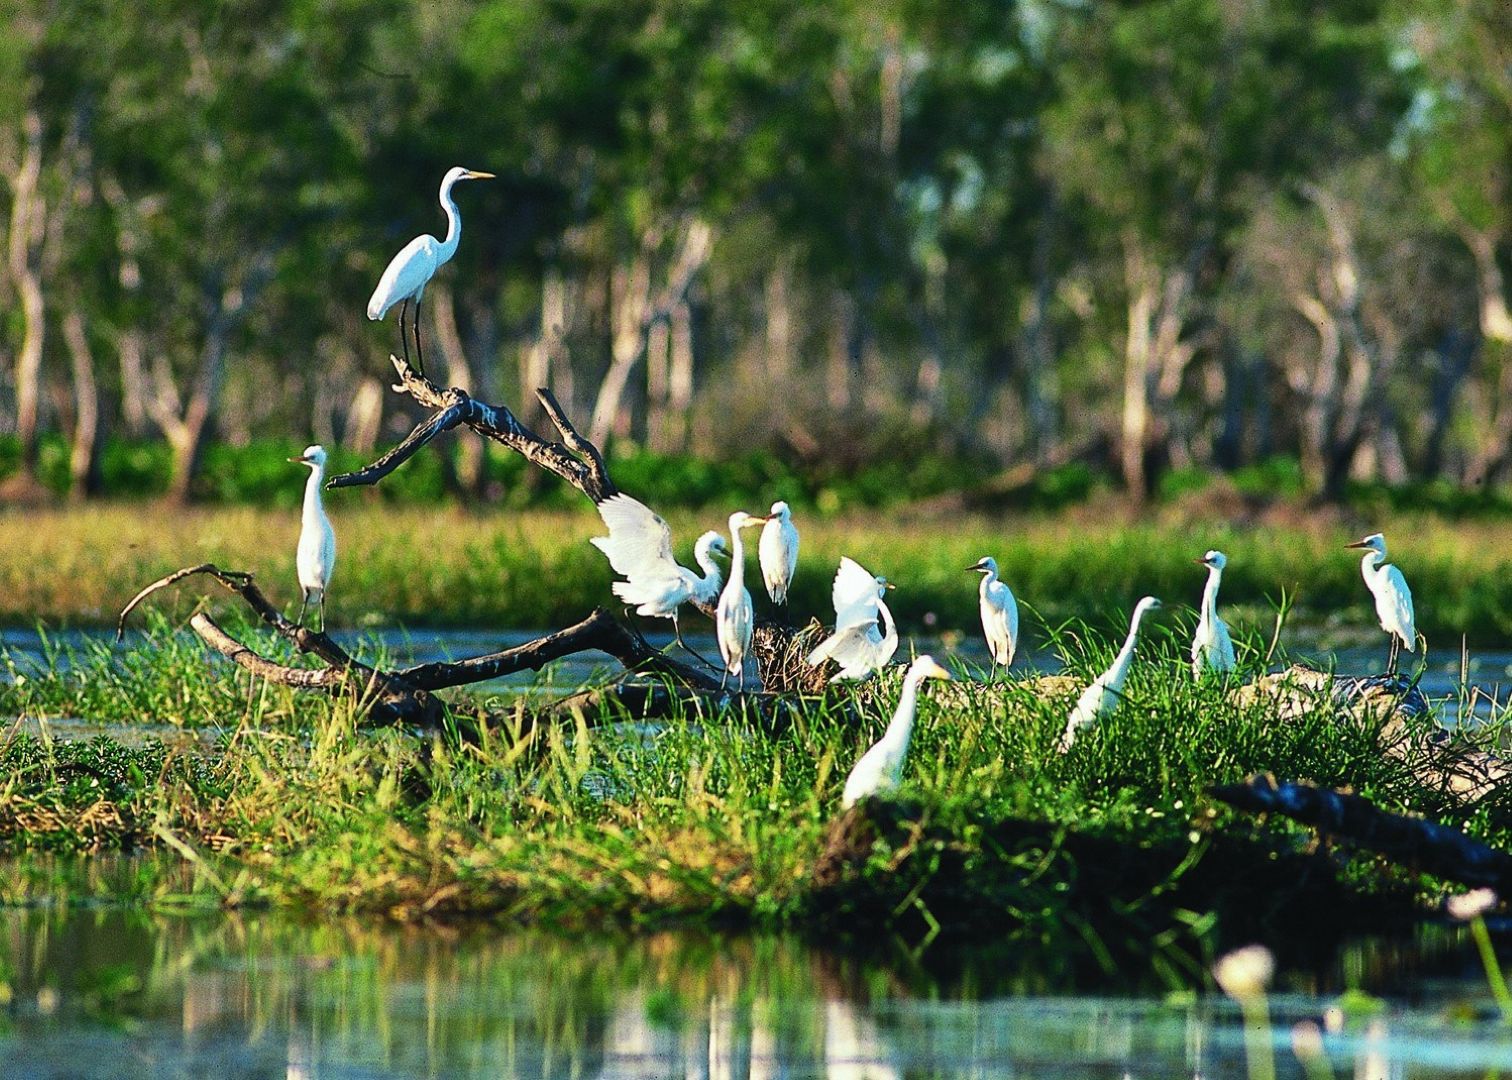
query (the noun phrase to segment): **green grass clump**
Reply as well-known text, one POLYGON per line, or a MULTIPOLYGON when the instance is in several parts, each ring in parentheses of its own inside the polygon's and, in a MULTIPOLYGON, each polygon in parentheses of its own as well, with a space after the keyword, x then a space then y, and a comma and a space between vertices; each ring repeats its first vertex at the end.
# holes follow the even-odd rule
MULTIPOLYGON (((1053 748, 1079 686, 1107 663, 1115 642, 1082 626, 1057 633, 1071 676, 985 689, 966 681, 932 686, 924 703, 900 801, 875 817, 879 841, 862 862, 834 864, 829 830, 847 770, 888 721, 899 673, 811 702, 788 727, 772 732, 739 716, 679 716, 651 725, 600 712, 520 740, 507 723, 477 745, 458 746, 392 731, 362 732, 349 705, 268 688, 185 653, 162 623, 139 652, 172 657, 174 667, 128 666, 107 652, 72 656, 72 670, 34 677, 9 692, 5 711, 36 719, 88 711, 160 725, 201 726, 214 745, 161 738, 131 750, 107 739, 75 744, 13 735, 0 762, 0 849, 19 856, 42 850, 152 849, 175 853, 194 867, 197 895, 229 904, 269 903, 406 918, 487 914, 568 924, 698 922, 896 930, 912 937, 990 932, 1107 967, 1132 950, 1155 950, 1176 968, 1192 971, 1216 924, 1219 939, 1290 924, 1307 938, 1354 929, 1435 885, 1405 871, 1313 852, 1307 830, 1230 813, 1204 792, 1259 771, 1356 790, 1390 809, 1415 810, 1502 845, 1512 841, 1512 796, 1493 794, 1463 809, 1380 749, 1379 720, 1338 715, 1326 701, 1303 717, 1279 721, 1268 704, 1236 705, 1218 684, 1191 681, 1178 631, 1158 628, 1142 646, 1124 706, 1063 756, 1053 748), (166 693, 176 669, 183 693, 166 693)), ((1475 736, 1493 745, 1505 735, 1500 719, 1475 736)))

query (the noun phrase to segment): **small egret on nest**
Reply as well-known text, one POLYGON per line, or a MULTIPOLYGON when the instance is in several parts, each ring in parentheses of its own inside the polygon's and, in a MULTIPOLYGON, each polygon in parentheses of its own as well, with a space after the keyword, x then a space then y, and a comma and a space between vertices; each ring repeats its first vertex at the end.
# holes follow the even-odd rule
POLYGON ((758 546, 759 562, 766 590, 774 603, 786 605, 788 591, 795 573, 799 548, 799 535, 792 521, 790 509, 785 500, 772 503, 769 515, 761 533, 758 546))
POLYGON ((407 363, 409 357, 404 322, 405 311, 412 300, 415 305, 414 332, 417 353, 416 366, 423 375, 423 356, 420 337, 420 303, 426 286, 436 271, 454 256, 460 238, 461 224, 460 214, 451 194, 453 186, 459 181, 495 178, 494 174, 468 169, 458 166, 447 171, 440 186, 439 199, 447 218, 448 228, 444 239, 438 241, 433 235, 423 234, 409 242, 388 264, 367 305, 367 314, 370 320, 382 320, 393 304, 402 303, 399 318, 402 346, 407 363))
POLYGON ((1226 555, 1216 550, 1211 550, 1195 562, 1208 567, 1209 572, 1202 599, 1200 613, 1191 651, 1194 676, 1199 679, 1207 672, 1225 674, 1233 670, 1236 664, 1235 651, 1227 626, 1217 613, 1217 599, 1222 573, 1226 565, 1226 555))
POLYGON ((767 522, 767 518, 754 516, 743 511, 737 511, 728 518, 732 550, 730 575, 719 596, 715 618, 718 643, 724 664, 724 673, 721 680, 722 689, 729 674, 737 675, 739 688, 743 691, 745 657, 749 650, 752 638, 754 617, 751 595, 744 585, 744 548, 740 530, 767 522))
POLYGON ((325 595, 334 566, 336 550, 334 530, 323 508, 322 491, 327 454, 321 445, 310 445, 301 456, 287 460, 308 466, 311 471, 306 483, 301 520, 301 529, 296 552, 296 566, 298 579, 302 592, 302 602, 298 623, 301 627, 309 604, 313 599, 319 607, 322 633, 325 629, 324 605, 325 595))
POLYGON ((1138 633, 1142 621, 1147 612, 1162 607, 1161 600, 1147 595, 1139 601, 1134 610, 1128 635, 1123 646, 1110 667, 1084 690, 1068 719, 1058 745, 1060 752, 1068 751, 1082 729, 1090 726, 1116 709, 1133 659, 1138 633))
POLYGON ((927 654, 916 658, 908 669, 895 713, 884 734, 862 757, 852 769, 843 788, 841 808, 847 809, 863 798, 895 790, 900 784, 915 718, 919 688, 924 680, 930 678, 949 680, 950 674, 927 654))
POLYGON ((1386 544, 1382 533, 1374 533, 1346 547, 1352 549, 1368 549, 1362 560, 1361 570, 1365 583, 1372 594, 1381 628, 1390 635, 1391 644, 1387 670, 1391 674, 1396 671, 1400 648, 1404 647, 1410 652, 1415 652, 1417 640, 1412 595, 1403 575, 1395 565, 1383 565, 1386 557, 1386 544))
POLYGON ((832 586, 832 601, 836 613, 835 632, 808 655, 807 663, 817 666, 832 658, 840 665, 840 671, 829 681, 862 680, 889 662, 898 647, 898 635, 890 610, 882 598, 885 591, 894 587, 885 578, 872 575, 849 557, 843 557, 832 586), (880 615, 886 631, 878 631, 877 621, 880 615))
POLYGON ((999 665, 1005 668, 1011 666, 1016 650, 1019 634, 1019 615, 1016 600, 1008 586, 998 579, 998 565, 992 557, 984 557, 966 570, 970 572, 979 572, 983 575, 980 584, 980 613, 983 630, 995 668, 999 665))
POLYGON ((614 571, 628 580, 613 583, 613 593, 642 616, 671 619, 677 643, 695 656, 699 655, 681 639, 678 613, 681 606, 689 601, 706 606, 718 599, 723 575, 713 556, 728 553, 723 537, 713 530, 703 534, 696 543, 693 558, 703 573, 702 577, 677 563, 673 556, 671 530, 665 519, 631 496, 620 493, 598 504, 598 510, 611 535, 593 538, 589 541, 606 555, 614 571))

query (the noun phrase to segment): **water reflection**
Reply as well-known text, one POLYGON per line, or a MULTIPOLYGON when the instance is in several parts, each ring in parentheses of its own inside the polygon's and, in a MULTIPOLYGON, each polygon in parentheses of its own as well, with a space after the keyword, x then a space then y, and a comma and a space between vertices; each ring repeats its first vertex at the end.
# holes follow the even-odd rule
MULTIPOLYGON (((675 934, 571 939, 542 933, 400 929, 361 924, 303 925, 269 915, 173 918, 109 909, 0 911, 0 1076, 477 1077, 750 1078, 825 1077, 843 1080, 986 1076, 1211 1077, 1243 1075, 1244 1053, 1236 1016, 1222 1003, 1199 997, 1174 1003, 1155 997, 1003 996, 991 972, 1012 966, 992 957, 968 977, 938 980, 913 968, 844 960, 789 939, 675 934)), ((1512 1038, 1490 1021, 1478 983, 1438 981, 1426 1009, 1397 1004, 1356 1024, 1334 1025, 1325 1043, 1340 1076, 1435 1077, 1512 1065, 1512 1038)), ((1291 1022, 1322 1017, 1327 998, 1313 995, 1304 976, 1273 1001, 1279 1075, 1301 1075, 1288 1048, 1291 1022)), ((1439 962, 1457 976, 1467 958, 1450 949, 1439 962)))

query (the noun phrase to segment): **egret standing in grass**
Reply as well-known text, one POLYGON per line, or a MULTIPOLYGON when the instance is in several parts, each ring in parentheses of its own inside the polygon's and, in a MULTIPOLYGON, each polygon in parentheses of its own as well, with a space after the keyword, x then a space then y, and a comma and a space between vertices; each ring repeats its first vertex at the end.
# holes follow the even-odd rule
POLYGON ((724 667, 721 685, 723 689, 729 673, 737 675, 739 688, 743 691, 744 661, 752 640, 754 616, 751 595, 744 585, 744 549, 740 530, 764 523, 769 519, 738 511, 728 518, 732 550, 730 575, 719 597, 716 612, 716 632, 724 667))
POLYGON ((949 680, 950 674, 927 654, 913 660, 904 679, 902 691, 895 713, 882 737, 862 757, 852 769, 843 788, 841 807, 847 809, 863 798, 893 791, 899 786, 909 746, 916 713, 919 688, 924 680, 930 678, 949 680))
POLYGON ((367 305, 367 314, 370 320, 382 320, 396 303, 401 304, 399 324, 405 361, 409 361, 408 340, 405 334, 405 312, 411 300, 415 303, 414 331, 417 369, 424 374, 423 355, 420 336, 420 303, 426 286, 436 271, 454 256, 460 238, 461 224, 460 214, 451 194, 453 186, 459 181, 494 178, 494 174, 457 166, 447 172, 440 186, 439 199, 447 218, 448 228, 444 239, 438 241, 433 235, 423 234, 409 242, 388 264, 367 305))
POLYGON ((816 667, 831 659, 840 664, 840 671, 829 681, 864 679, 889 662, 897 649, 898 635, 890 610, 882 598, 886 590, 893 588, 886 578, 872 575, 852 559, 843 556, 832 586, 832 600, 836 615, 835 632, 809 654, 806 662, 816 667), (878 631, 877 619, 881 617, 885 631, 878 631))
POLYGON ((710 663, 682 640, 678 617, 680 606, 691 601, 703 607, 714 603, 719 595, 723 574, 712 556, 728 553, 723 537, 713 530, 702 534, 694 546, 694 560, 702 571, 702 577, 677 563, 673 556, 671 530, 664 519, 642 503, 622 493, 600 502, 597 508, 611 535, 589 540, 607 556, 614 571, 628 580, 613 583, 613 593, 642 616, 671 619, 676 643, 706 663, 710 663))
POLYGON ((1134 655, 1138 633, 1144 616, 1150 611, 1162 607, 1161 600, 1147 595, 1135 606, 1126 640, 1110 667, 1086 688, 1069 716, 1058 745, 1060 752, 1068 751, 1081 731, 1113 712, 1122 698, 1122 692, 1134 655))
POLYGON ((993 675, 1000 664, 1004 669, 1012 665, 1019 634, 1019 615, 1016 600, 1008 586, 998 579, 998 567, 993 557, 984 557, 966 570, 981 573, 979 606, 984 635, 994 664, 993 675))
POLYGON ((758 546, 759 562, 765 586, 771 600, 778 605, 786 605, 788 592, 795 573, 799 548, 799 535, 792 521, 789 505, 784 500, 772 504, 769 515, 761 533, 758 546))
POLYGON ((1191 651, 1194 676, 1199 679, 1209 672, 1222 675, 1232 671, 1236 665, 1235 651, 1227 626, 1217 613, 1216 604, 1222 573, 1226 565, 1226 556, 1218 550, 1209 550, 1202 558, 1194 561, 1208 568, 1208 575, 1202 599, 1200 613, 1191 651))
POLYGON ((1400 570, 1394 565, 1385 565, 1386 545, 1383 534, 1375 532, 1346 547, 1350 549, 1366 549, 1361 566, 1362 576, 1374 599, 1377 614, 1381 627, 1391 637, 1387 673, 1395 673, 1401 646, 1414 653, 1417 641, 1412 594, 1400 570))
POLYGON ((319 444, 308 446, 300 456, 288 460, 311 468, 304 494, 300 533, 296 555, 297 576, 302 592, 302 603, 297 626, 302 626, 309 605, 312 600, 318 604, 322 633, 325 629, 324 605, 326 591, 334 566, 336 550, 334 530, 323 508, 322 491, 327 453, 319 444))

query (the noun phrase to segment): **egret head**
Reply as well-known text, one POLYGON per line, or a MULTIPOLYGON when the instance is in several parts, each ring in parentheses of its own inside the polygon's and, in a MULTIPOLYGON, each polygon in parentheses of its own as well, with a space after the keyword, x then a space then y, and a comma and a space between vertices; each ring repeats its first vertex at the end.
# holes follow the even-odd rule
POLYGON ((988 556, 984 556, 976 563, 965 569, 969 572, 977 572, 990 573, 996 575, 998 571, 998 566, 994 558, 988 556))
POLYGON ((729 517, 729 527, 732 535, 740 530, 763 524, 769 519, 764 516, 755 516, 743 511, 736 511, 729 517))
POLYGON ((784 501, 779 500, 773 503, 770 508, 769 519, 774 518, 779 518, 785 522, 791 520, 791 514, 789 505, 784 501))
POLYGON ((327 460, 327 452, 321 445, 315 444, 306 447, 302 455, 287 459, 291 462, 304 464, 314 467, 323 467, 327 460))
POLYGON ((918 656, 908 668, 907 677, 917 681, 927 678, 932 678, 951 681, 951 676, 947 670, 933 659, 929 654, 918 656))
POLYGON ((1136 619, 1141 617, 1151 611, 1160 609, 1163 605, 1161 600, 1152 596, 1146 596, 1140 600, 1136 606, 1134 615, 1136 619))
POLYGON ((1379 533, 1373 533, 1356 542, 1346 545, 1346 549, 1369 549, 1383 556, 1387 550, 1383 534, 1379 533))
POLYGON ((701 535, 695 544, 695 552, 710 555, 728 556, 729 552, 727 544, 723 536, 716 531, 711 530, 701 535))
POLYGON ((1220 571, 1224 569, 1226 565, 1226 557, 1222 552, 1215 550, 1210 550, 1201 558, 1194 561, 1211 569, 1220 571))
POLYGON ((896 589, 896 585, 888 581, 886 577, 879 575, 875 576, 878 587, 878 595, 880 599, 884 595, 886 591, 896 589))
POLYGON ((443 187, 448 187, 462 180, 474 180, 495 178, 495 174, 465 168, 457 165, 448 171, 443 181, 443 187))

